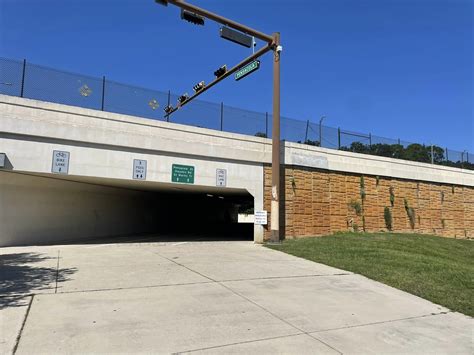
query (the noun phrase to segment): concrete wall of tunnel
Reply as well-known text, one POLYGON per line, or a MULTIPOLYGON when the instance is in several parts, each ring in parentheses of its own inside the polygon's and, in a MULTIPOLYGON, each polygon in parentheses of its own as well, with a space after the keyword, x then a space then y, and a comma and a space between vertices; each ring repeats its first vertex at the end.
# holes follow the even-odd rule
MULTIPOLYGON (((0 171, 0 236, 0 246, 27 245, 67 242, 86 242, 91 239, 105 237, 130 236, 129 240, 142 238, 143 234, 176 238, 182 235, 193 237, 210 233, 224 233, 216 236, 223 238, 249 238, 251 231, 248 225, 232 224, 226 212, 234 207, 232 203, 236 199, 227 194, 225 199, 219 199, 217 195, 212 198, 201 192, 171 192, 167 190, 138 190, 122 187, 114 187, 103 185, 111 182, 105 179, 98 180, 94 183, 60 179, 60 176, 50 174, 42 176, 14 172, 0 171)), ((246 194, 243 199, 252 199, 252 195, 246 194)), ((126 187, 126 181, 122 181, 121 185, 126 187)))
POLYGON ((147 232, 151 226, 153 218, 153 210, 146 208, 150 205, 144 201, 143 194, 137 191, 55 179, 8 172, 0 172, 0 242, 0 246, 31 244, 38 244, 113 235, 122 235, 147 232))

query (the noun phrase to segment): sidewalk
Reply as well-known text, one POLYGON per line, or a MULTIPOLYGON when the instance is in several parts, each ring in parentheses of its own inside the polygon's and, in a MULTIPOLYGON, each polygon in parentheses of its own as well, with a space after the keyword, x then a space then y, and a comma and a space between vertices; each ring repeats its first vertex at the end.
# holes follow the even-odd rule
POLYGON ((294 353, 361 354, 402 353, 473 354, 474 320, 414 296, 354 274, 264 248, 251 242, 167 242, 163 243, 77 245, 10 248, 0 249, 0 283, 3 295, 0 299, 0 353, 11 353, 15 349, 18 354, 45 353, 136 353, 140 352, 167 353, 199 352, 212 353, 294 353))

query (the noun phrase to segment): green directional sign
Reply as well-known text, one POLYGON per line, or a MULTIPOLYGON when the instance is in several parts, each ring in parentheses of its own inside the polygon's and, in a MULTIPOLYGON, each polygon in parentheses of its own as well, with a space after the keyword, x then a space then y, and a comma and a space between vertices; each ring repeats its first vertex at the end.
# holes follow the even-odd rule
POLYGON ((260 65, 260 61, 258 60, 256 60, 239 69, 235 74, 235 80, 237 81, 241 79, 258 69, 259 69, 260 65))
POLYGON ((195 170, 194 166, 181 165, 177 164, 173 164, 172 167, 172 182, 181 183, 185 183, 194 184, 194 180, 195 170))

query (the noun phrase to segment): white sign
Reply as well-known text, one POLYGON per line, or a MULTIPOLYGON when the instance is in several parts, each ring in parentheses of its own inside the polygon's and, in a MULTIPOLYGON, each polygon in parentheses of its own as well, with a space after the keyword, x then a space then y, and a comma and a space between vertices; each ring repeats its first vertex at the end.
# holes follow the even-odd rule
POLYGON ((216 186, 223 187, 227 186, 226 185, 227 177, 227 170, 225 169, 216 169, 216 186))
POLYGON ((255 211, 254 214, 254 223, 258 225, 267 225, 267 211, 255 211))
POLYGON ((63 174, 68 174, 69 162, 70 153, 65 151, 53 151, 52 172, 52 173, 63 174))
POLYGON ((146 180, 147 166, 147 161, 145 160, 134 159, 133 164, 133 179, 144 180, 146 180))

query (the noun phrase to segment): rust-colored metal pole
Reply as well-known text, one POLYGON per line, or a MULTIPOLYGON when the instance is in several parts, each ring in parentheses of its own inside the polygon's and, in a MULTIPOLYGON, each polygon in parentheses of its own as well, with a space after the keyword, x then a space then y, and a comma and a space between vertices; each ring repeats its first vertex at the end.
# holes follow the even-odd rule
POLYGON ((272 139, 272 189, 271 212, 271 242, 276 243, 280 243, 280 225, 279 221, 280 213, 280 134, 280 58, 281 54, 280 45, 280 33, 273 33, 273 44, 275 47, 273 54, 274 54, 273 68, 273 116, 272 139))
POLYGON ((167 114, 169 118, 169 116, 177 110, 187 104, 198 96, 202 94, 218 83, 234 73, 241 68, 259 57, 269 51, 273 49, 273 45, 268 45, 263 47, 256 52, 239 63, 227 71, 225 74, 206 85, 204 88, 197 92, 181 103, 171 111, 167 114))

